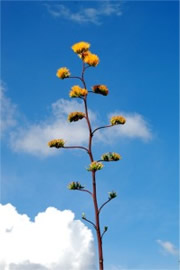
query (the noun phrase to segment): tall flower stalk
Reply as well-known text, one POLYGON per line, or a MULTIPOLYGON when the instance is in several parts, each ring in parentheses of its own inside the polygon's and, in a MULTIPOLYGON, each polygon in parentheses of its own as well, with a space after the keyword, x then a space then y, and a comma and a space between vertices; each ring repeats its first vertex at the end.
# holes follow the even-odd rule
POLYGON ((72 86, 69 95, 72 98, 77 98, 81 99, 84 105, 84 112, 71 112, 68 116, 68 122, 78 121, 84 118, 86 119, 89 135, 87 147, 81 146, 65 146, 65 141, 62 139, 54 139, 48 143, 49 147, 61 148, 66 149, 80 149, 86 151, 89 157, 90 161, 89 167, 86 169, 91 172, 92 180, 92 189, 88 190, 78 182, 72 182, 67 186, 71 190, 76 190, 88 193, 91 197, 93 202, 94 210, 94 221, 88 220, 83 212, 82 219, 91 224, 94 228, 96 233, 98 246, 98 252, 99 270, 104 270, 103 247, 103 242, 102 242, 104 234, 107 232, 108 228, 106 225, 102 231, 100 224, 100 214, 104 206, 117 196, 116 191, 109 192, 109 196, 107 200, 100 206, 99 206, 98 202, 96 184, 96 172, 104 167, 103 162, 117 161, 121 159, 120 155, 114 152, 110 152, 103 154, 99 160, 94 160, 94 156, 92 150, 92 144, 95 133, 99 130, 103 128, 113 127, 114 125, 125 124, 126 120, 123 116, 117 115, 112 117, 109 124, 104 126, 98 127, 93 130, 89 116, 88 110, 88 106, 87 101, 89 93, 98 94, 105 96, 107 96, 109 92, 107 86, 103 85, 95 85, 92 87, 92 91, 87 89, 87 88, 84 76, 86 69, 92 67, 96 67, 99 63, 99 57, 89 51, 90 44, 86 42, 80 42, 72 45, 72 50, 78 55, 82 62, 82 71, 80 76, 71 76, 69 69, 63 67, 58 70, 56 74, 59 79, 76 79, 80 82, 82 86, 76 85, 72 86))

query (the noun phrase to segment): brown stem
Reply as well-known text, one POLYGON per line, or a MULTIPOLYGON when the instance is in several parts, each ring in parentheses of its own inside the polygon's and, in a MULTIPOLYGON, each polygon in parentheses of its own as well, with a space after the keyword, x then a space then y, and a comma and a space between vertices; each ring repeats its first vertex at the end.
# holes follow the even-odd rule
MULTIPOLYGON (((99 270, 103 270, 104 269, 103 264, 103 255, 102 242, 100 226, 99 215, 98 204, 97 200, 96 187, 96 182, 95 171, 92 171, 92 191, 93 189, 92 195, 94 207, 95 215, 95 225, 97 238, 98 246, 99 264, 99 270)), ((93 135, 91 125, 89 118, 87 104, 87 96, 83 98, 84 102, 86 119, 89 131, 89 139, 88 152, 91 163, 92 162, 94 161, 92 151, 92 141, 93 135)), ((82 83, 83 83, 85 90, 86 88, 86 84, 84 78, 84 73, 86 68, 84 63, 83 62, 82 75, 82 83)))
POLYGON ((96 230, 98 246, 99 262, 99 270, 103 270, 104 269, 103 264, 103 255, 102 242, 100 226, 99 215, 98 205, 97 201, 96 188, 96 184, 95 171, 92 171, 93 187, 93 199, 95 211, 95 216, 96 226, 97 230, 96 230))

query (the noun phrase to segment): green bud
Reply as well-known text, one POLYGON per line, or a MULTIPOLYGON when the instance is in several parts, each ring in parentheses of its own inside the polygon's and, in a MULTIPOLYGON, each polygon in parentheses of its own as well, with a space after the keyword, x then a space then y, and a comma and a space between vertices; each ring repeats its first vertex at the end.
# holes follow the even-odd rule
POLYGON ((109 192, 109 199, 113 199, 117 197, 117 193, 113 191, 111 192, 109 192))
POLYGON ((80 190, 84 188, 85 187, 81 186, 82 185, 78 182, 72 182, 68 185, 68 189, 73 190, 80 190))
POLYGON ((108 228, 106 225, 104 228, 104 232, 105 232, 109 229, 108 228))

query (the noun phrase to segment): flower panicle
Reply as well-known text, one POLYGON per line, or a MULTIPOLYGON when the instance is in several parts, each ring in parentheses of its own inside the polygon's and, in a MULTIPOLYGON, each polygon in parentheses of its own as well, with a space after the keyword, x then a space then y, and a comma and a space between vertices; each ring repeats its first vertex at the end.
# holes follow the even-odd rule
POLYGON ((110 121, 111 125, 125 124, 126 123, 126 119, 122 116, 118 115, 119 116, 115 116, 111 117, 110 121))
POLYGON ((100 170, 105 166, 100 162, 95 161, 91 162, 91 163, 87 169, 89 171, 95 171, 100 170))
POLYGON ((81 190, 85 187, 83 186, 78 182, 73 182, 75 181, 71 182, 68 186, 68 189, 73 190, 81 190))
POLYGON ((89 50, 90 44, 87 42, 82 41, 77 43, 76 43, 71 47, 74 52, 78 54, 80 54, 89 50))
POLYGON ((96 67, 99 63, 100 62, 99 57, 95 54, 94 54, 89 51, 86 52, 81 54, 80 57, 83 61, 85 63, 89 65, 90 66, 96 67))
POLYGON ((64 79, 70 77, 70 73, 69 69, 65 68, 67 67, 61 67, 63 68, 59 68, 57 71, 56 76, 60 79, 64 79))
POLYGON ((72 87, 70 92, 69 95, 72 99, 73 98, 83 97, 87 96, 88 92, 86 89, 79 87, 81 86, 76 85, 72 87))
POLYGON ((59 148, 63 148, 65 143, 63 139, 56 139, 52 140, 48 142, 48 145, 51 149, 52 147, 59 148))
POLYGON ((109 161, 117 161, 121 159, 121 156, 117 153, 113 152, 109 152, 107 153, 106 153, 101 156, 101 160, 108 162, 109 161))
POLYGON ((109 195, 109 199, 113 199, 117 197, 117 193, 113 191, 108 193, 109 195))
POLYGON ((85 117, 85 113, 81 112, 73 112, 68 115, 68 120, 69 122, 73 122, 74 120, 74 122, 82 119, 85 117))
POLYGON ((105 85, 94 85, 92 88, 93 92, 97 94, 100 94, 104 96, 107 96, 109 92, 107 86, 105 85))

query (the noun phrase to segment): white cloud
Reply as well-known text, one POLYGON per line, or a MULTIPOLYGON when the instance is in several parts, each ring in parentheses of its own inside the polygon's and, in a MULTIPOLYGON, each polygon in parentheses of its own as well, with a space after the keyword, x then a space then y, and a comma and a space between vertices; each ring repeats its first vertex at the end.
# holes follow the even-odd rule
POLYGON ((137 113, 132 113, 118 112, 114 112, 116 113, 111 113, 109 116, 109 118, 113 116, 114 115, 122 115, 126 118, 126 122, 125 125, 121 125, 115 126, 104 131, 103 130, 103 134, 102 139, 103 137, 106 142, 108 139, 112 141, 119 137, 137 138, 141 139, 145 141, 152 139, 152 133, 148 124, 143 117, 143 116, 137 113))
POLYGON ((86 8, 84 6, 79 10, 75 12, 70 10, 69 8, 62 4, 54 4, 56 5, 45 4, 49 13, 54 17, 59 17, 78 23, 92 23, 98 25, 102 24, 101 23, 101 18, 113 15, 114 16, 118 16, 122 15, 121 8, 120 10, 121 4, 122 3, 118 2, 102 1, 97 8, 92 7, 86 8))
POLYGON ((48 207, 45 212, 41 212, 36 216, 34 221, 30 221, 30 218, 24 214, 19 214, 11 204, 4 205, 0 204, 0 240, 0 270, 56 270, 60 269, 67 270, 96 270, 95 261, 93 237, 91 231, 79 220, 74 220, 74 214, 69 210, 60 211, 53 207, 48 207))
MULTIPOLYGON (((12 134, 11 143, 14 150, 27 152, 31 154, 47 156, 60 152, 55 149, 50 149, 47 145, 48 141, 59 138, 59 139, 63 138, 68 145, 76 145, 88 143, 87 142, 88 133, 87 124, 84 119, 75 123, 69 123, 67 120, 67 116, 69 112, 76 111, 84 111, 83 104, 79 102, 74 100, 71 101, 67 100, 61 99, 56 102, 52 104, 52 116, 48 119, 37 124, 30 125, 25 128, 20 128, 12 134)), ((90 111, 90 117, 91 121, 95 121, 95 114, 90 111)))
POLYGON ((157 243, 164 249, 162 250, 173 255, 178 255, 179 251, 178 253, 178 249, 176 249, 176 248, 171 242, 167 241, 157 240, 157 243))
POLYGON ((3 84, 1 82, 0 87, 0 127, 1 135, 5 133, 8 129, 15 126, 16 125, 16 121, 15 117, 16 113, 16 105, 11 102, 11 101, 5 94, 6 89, 5 88, 3 84))
MULTIPOLYGON (((67 120, 67 116, 70 112, 75 111, 84 111, 84 105, 76 100, 71 100, 59 99, 58 101, 52 104, 52 115, 46 120, 40 122, 36 124, 30 124, 25 127, 20 127, 15 130, 12 134, 11 139, 11 145, 13 150, 17 151, 21 151, 40 156, 45 156, 52 155, 62 152, 56 149, 49 148, 47 144, 50 140, 54 139, 61 138, 65 140, 67 146, 78 145, 82 145, 87 146, 88 136, 88 130, 86 121, 83 119, 75 123, 69 123, 67 120)), ((96 142, 113 143, 114 140, 120 137, 138 138, 140 139, 147 140, 151 139, 152 135, 147 123, 144 119, 142 115, 136 114, 119 113, 124 115, 127 121, 125 125, 120 125, 110 128, 98 131, 97 132, 94 137, 96 142)), ((89 109, 90 120, 94 127, 99 126, 96 114, 89 109)), ((116 112, 112 115, 120 114, 116 112)))

